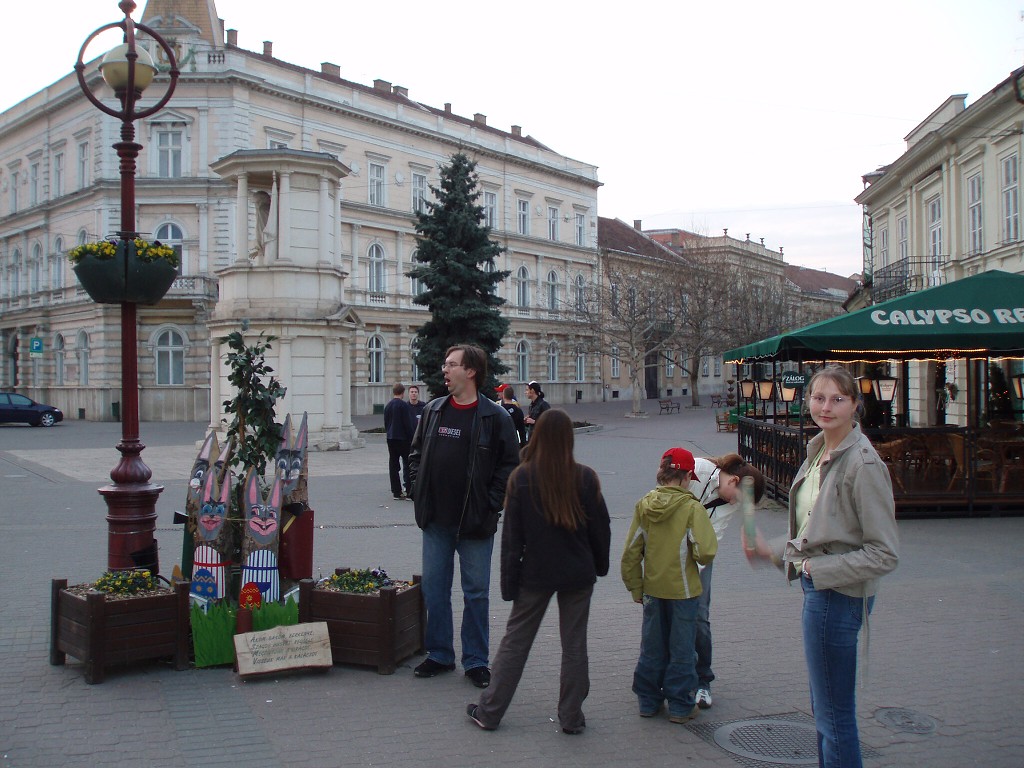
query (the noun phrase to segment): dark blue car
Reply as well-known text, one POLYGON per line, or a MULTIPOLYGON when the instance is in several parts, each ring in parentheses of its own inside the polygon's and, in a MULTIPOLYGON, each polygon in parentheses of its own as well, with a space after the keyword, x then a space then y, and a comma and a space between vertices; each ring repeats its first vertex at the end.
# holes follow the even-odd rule
POLYGON ((0 392, 0 423, 13 422, 29 424, 33 426, 40 426, 49 427, 63 420, 63 412, 55 407, 38 403, 23 395, 9 392, 0 392))

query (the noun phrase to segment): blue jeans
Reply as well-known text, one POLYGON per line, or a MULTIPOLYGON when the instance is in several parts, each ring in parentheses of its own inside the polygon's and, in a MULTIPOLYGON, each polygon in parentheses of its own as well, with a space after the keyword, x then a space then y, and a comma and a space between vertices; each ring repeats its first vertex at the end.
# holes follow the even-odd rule
POLYGON ((696 663, 696 671, 698 678, 698 687, 710 689, 711 682, 716 678, 711 668, 712 660, 712 640, 710 620, 711 589, 713 562, 703 568, 700 572, 700 579, 702 587, 702 594, 697 598, 698 604, 696 619, 696 637, 695 641, 696 663))
POLYGON ((425 641, 428 658, 446 665, 455 663, 451 594, 454 574, 454 555, 458 552, 464 604, 461 632, 462 652, 461 663, 466 670, 488 666, 489 646, 489 593, 493 536, 483 539, 457 538, 457 527, 429 525, 423 531, 423 560, 422 591, 427 614, 425 641))
POLYGON ((634 673, 632 690, 638 696, 640 712, 655 712, 667 698, 670 716, 686 716, 694 708, 694 694, 698 681, 695 669, 695 622, 698 598, 680 599, 663 599, 643 595, 643 620, 640 656, 634 673))
MULTIPOLYGON (((819 766, 823 768, 858 768, 862 765, 856 716, 855 696, 858 636, 863 620, 865 599, 846 596, 833 590, 815 590, 811 578, 801 577, 804 599, 802 618, 803 637, 809 677, 811 700, 818 740, 819 766)), ((869 613, 874 600, 872 596, 866 601, 869 613)))

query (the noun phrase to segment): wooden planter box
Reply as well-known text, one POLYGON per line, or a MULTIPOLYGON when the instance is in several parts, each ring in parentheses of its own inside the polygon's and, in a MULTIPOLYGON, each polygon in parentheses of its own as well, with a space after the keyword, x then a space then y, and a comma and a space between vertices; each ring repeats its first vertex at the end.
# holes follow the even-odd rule
POLYGON ((333 662, 376 667, 379 674, 392 674, 401 660, 424 650, 425 611, 419 577, 414 575, 412 585, 400 592, 396 587, 382 588, 379 594, 355 594, 315 588, 315 583, 309 579, 300 581, 299 604, 299 623, 325 621, 328 626, 333 662))
POLYGON ((51 637, 50 664, 63 665, 68 654, 84 662, 86 681, 90 684, 103 683, 105 666, 120 665, 142 660, 173 657, 176 670, 187 670, 189 663, 189 581, 175 584, 173 593, 108 601, 104 593, 93 591, 84 596, 67 592, 67 579, 54 579, 51 586, 51 637))

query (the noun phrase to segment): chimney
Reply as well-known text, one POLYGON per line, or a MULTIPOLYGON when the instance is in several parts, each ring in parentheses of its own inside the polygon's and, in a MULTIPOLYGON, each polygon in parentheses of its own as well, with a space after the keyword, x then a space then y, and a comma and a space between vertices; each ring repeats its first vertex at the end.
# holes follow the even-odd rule
POLYGON ((511 132, 514 137, 522 137, 522 130, 521 126, 517 125, 511 125, 511 132))
POLYGON ((263 55, 272 58, 274 53, 272 51, 273 45, 272 41, 263 41, 263 55))
POLYGON ((321 62, 321 68, 322 74, 340 78, 340 66, 330 62, 321 62))
POLYGON ((635 230, 642 232, 642 220, 638 219, 634 219, 633 226, 635 230))
POLYGON ((451 115, 452 113, 451 103, 450 102, 446 102, 445 104, 444 102, 444 110, 446 115, 451 115))
POLYGON ((231 46, 237 47, 238 43, 238 31, 235 29, 227 29, 227 44, 231 46))
POLYGON ((487 125, 487 120, 486 115, 481 113, 474 113, 474 122, 481 125, 487 125))
POLYGON ((409 93, 408 88, 401 86, 395 85, 392 90, 394 94, 407 98, 409 97, 409 93))
POLYGON ((378 91, 391 92, 391 82, 381 79, 374 79, 373 84, 374 89, 378 91))

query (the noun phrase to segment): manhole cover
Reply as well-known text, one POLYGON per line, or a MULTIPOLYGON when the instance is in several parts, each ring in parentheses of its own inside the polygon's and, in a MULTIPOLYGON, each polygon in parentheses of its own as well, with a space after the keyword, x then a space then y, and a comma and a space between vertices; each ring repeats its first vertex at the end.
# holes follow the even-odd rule
POLYGON ((777 719, 749 719, 723 725, 715 730, 713 736, 715 743, 727 751, 746 758, 774 764, 795 765, 814 765, 818 764, 816 731, 813 724, 777 719))
POLYGON ((932 718, 916 711, 904 708, 887 707, 878 709, 875 714, 875 719, 884 726, 893 731, 927 735, 934 733, 937 728, 937 722, 932 718))

